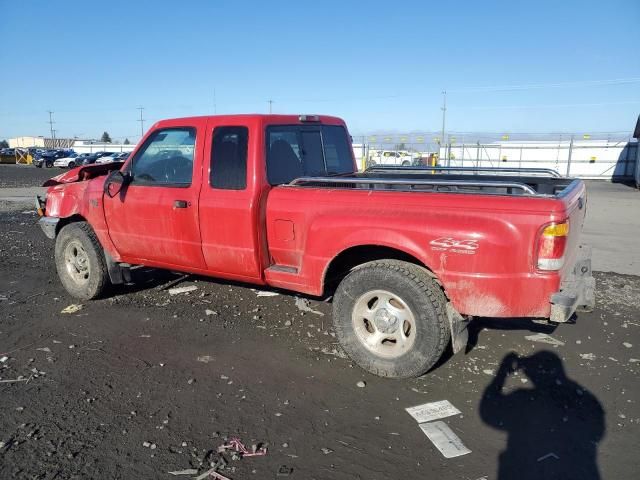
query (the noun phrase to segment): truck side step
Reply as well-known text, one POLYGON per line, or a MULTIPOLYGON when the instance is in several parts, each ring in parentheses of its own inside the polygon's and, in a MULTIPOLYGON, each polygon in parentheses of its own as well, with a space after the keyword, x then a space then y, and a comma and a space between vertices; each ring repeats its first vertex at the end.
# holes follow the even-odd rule
POLYGON ((298 272, 298 268, 290 266, 280 265, 273 265, 265 270, 268 270, 266 271, 277 272, 288 273, 293 274, 297 274, 298 272))

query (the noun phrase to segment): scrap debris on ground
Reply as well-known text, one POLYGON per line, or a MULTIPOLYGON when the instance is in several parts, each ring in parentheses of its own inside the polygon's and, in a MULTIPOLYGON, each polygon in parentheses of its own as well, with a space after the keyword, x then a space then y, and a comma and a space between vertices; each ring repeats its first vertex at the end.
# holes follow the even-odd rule
POLYGON ((307 312, 315 314, 320 316, 324 316, 324 313, 321 312, 310 307, 310 303, 309 300, 303 298, 297 297, 296 296, 295 303, 296 307, 301 311, 303 312, 307 312))
POLYGON ((213 451, 208 451, 205 457, 209 464, 210 468, 203 473, 199 474, 197 469, 186 469, 167 472, 173 476, 184 475, 197 475, 196 480, 214 479, 223 480, 231 480, 230 478, 220 473, 220 471, 230 470, 231 472, 235 471, 235 467, 230 467, 230 462, 224 455, 231 454, 230 460, 236 461, 246 457, 250 457, 263 456, 267 454, 267 450, 265 446, 252 445, 250 450, 246 447, 238 437, 230 437, 227 441, 216 449, 218 457, 213 459, 213 451))

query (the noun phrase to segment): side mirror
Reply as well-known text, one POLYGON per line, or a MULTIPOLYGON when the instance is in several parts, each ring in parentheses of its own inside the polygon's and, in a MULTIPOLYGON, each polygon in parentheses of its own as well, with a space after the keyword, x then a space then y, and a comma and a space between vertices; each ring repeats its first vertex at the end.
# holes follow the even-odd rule
POLYGON ((131 179, 130 173, 126 172, 124 173, 119 170, 115 170, 110 172, 110 173, 105 181, 104 188, 104 193, 111 198, 115 197, 122 189, 125 186, 130 183, 131 179))

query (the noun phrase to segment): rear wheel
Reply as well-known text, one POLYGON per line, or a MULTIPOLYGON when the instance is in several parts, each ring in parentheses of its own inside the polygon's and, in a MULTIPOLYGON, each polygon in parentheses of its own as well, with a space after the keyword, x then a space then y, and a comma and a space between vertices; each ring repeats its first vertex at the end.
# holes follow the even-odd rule
POLYGON ((402 162, 402 166, 410 166, 410 162, 406 160, 402 162))
POLYGON ((72 296, 84 300, 96 298, 103 294, 109 283, 108 273, 103 251, 95 234, 87 222, 76 222, 63 227, 56 239, 55 250, 55 260, 58 274, 64 287, 72 296))
POLYGON ((445 309, 446 301, 443 293, 424 268, 405 262, 394 260, 380 260, 361 265, 344 278, 336 292, 333 304, 336 334, 346 352, 362 368, 380 376, 402 378, 418 376, 429 370, 443 354, 450 337, 445 309))

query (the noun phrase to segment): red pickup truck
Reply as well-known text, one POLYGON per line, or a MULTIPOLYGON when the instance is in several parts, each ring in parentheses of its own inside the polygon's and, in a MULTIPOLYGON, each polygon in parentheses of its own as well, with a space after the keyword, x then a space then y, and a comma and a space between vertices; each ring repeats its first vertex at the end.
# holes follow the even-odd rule
POLYGON ((311 115, 225 115, 164 120, 152 127, 126 162, 75 168, 46 182, 46 200, 36 199, 42 230, 55 241, 55 261, 61 282, 70 294, 83 300, 101 296, 109 285, 128 281, 130 265, 145 265, 287 289, 314 296, 333 296, 334 327, 344 349, 362 367, 381 376, 402 377, 421 375, 434 365, 450 342, 456 352, 466 343, 467 323, 473 316, 548 318, 556 322, 567 322, 577 308, 594 306, 594 286, 588 252, 578 244, 586 207, 586 187, 581 180, 561 178, 556 172, 538 169, 476 169, 437 167, 374 167, 358 173, 347 128, 340 118, 311 115))

